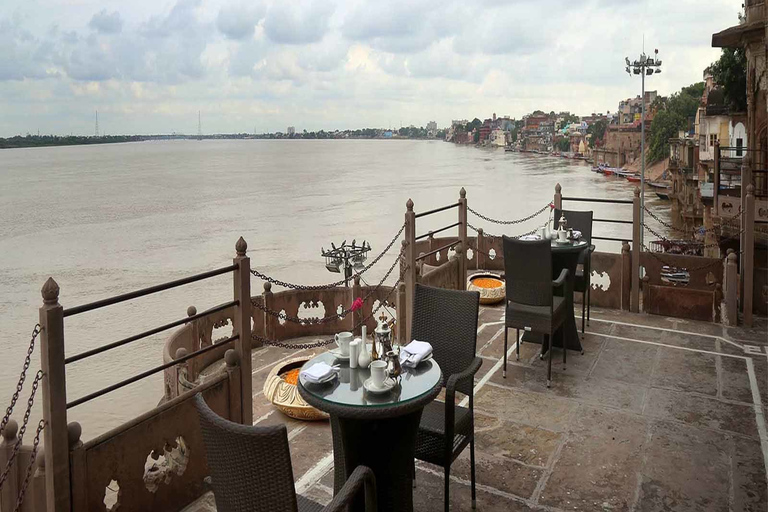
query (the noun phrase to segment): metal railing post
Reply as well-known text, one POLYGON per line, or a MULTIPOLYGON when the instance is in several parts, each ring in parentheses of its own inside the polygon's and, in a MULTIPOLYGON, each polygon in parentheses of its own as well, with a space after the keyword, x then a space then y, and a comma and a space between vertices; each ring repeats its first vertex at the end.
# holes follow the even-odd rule
POLYGON ((755 212, 754 185, 750 182, 746 189, 744 208, 743 242, 741 247, 744 265, 742 269, 743 291, 742 300, 744 325, 751 328, 753 324, 753 304, 754 282, 754 234, 755 212))
MULTIPOLYGON (((555 187, 554 201, 553 202, 555 209, 562 211, 562 188, 561 186, 558 182, 555 187)), ((557 219, 555 219, 555 222, 557 222, 557 219)))
POLYGON ((242 423, 246 425, 252 425, 252 411, 253 407, 252 384, 251 376, 252 372, 251 343, 252 339, 251 330, 251 309, 250 276, 250 258, 246 256, 247 244, 241 236, 235 245, 236 255, 232 262, 239 267, 233 272, 234 280, 234 300, 238 301, 233 321, 233 331, 238 337, 235 343, 235 349, 239 357, 241 374, 241 409, 242 423))
POLYGON ((41 290, 44 303, 39 312, 41 330, 40 335, 41 367, 45 375, 42 379, 43 411, 43 418, 46 422, 44 433, 44 448, 46 473, 46 499, 48 512, 67 511, 71 510, 71 499, 67 413, 63 307, 58 302, 60 289, 57 283, 50 276, 41 290))
POLYGON ((416 273, 415 234, 415 214, 413 209, 414 205, 413 201, 409 199, 406 204, 405 223, 405 240, 406 244, 405 251, 405 258, 406 266, 405 277, 406 295, 405 299, 406 311, 406 342, 410 342, 411 338, 413 307, 415 295, 416 273))
POLYGON ((641 236, 642 228, 640 220, 641 205, 640 202, 640 189, 635 187, 633 201, 633 228, 632 251, 631 297, 630 306, 630 311, 635 313, 639 312, 640 292, 640 264, 641 242, 641 236))
POLYGON ((463 250, 461 254, 459 272, 459 276, 461 280, 459 284, 459 289, 464 290, 466 289, 467 277, 467 270, 468 266, 466 250, 468 246, 467 243, 467 207, 466 190, 462 187, 460 190, 459 206, 458 210, 459 231, 459 239, 463 250))

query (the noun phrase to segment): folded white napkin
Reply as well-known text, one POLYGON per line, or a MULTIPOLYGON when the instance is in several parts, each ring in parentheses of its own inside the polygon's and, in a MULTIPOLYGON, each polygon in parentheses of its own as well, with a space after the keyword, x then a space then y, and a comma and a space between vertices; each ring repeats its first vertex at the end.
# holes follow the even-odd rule
POLYGON ((339 370, 339 366, 333 366, 321 361, 306 369, 303 369, 300 373, 305 380, 315 383, 323 382, 329 378, 329 376, 339 370))
POLYGON ((424 358, 429 356, 432 352, 432 346, 427 342, 414 340, 409 344, 401 348, 399 356, 400 358, 400 364, 405 367, 416 367, 424 358))
POLYGON ((542 238, 537 234, 528 234, 530 235, 525 235, 520 237, 520 240, 527 241, 534 241, 539 240, 542 238))

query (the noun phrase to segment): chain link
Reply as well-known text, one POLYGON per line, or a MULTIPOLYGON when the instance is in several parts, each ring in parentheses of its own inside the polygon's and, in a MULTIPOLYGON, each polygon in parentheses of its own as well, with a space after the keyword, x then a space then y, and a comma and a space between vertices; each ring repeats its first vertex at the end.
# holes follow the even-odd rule
POLYGON ((370 263, 358 272, 354 273, 349 279, 345 279, 332 283, 321 285, 300 285, 279 280, 266 275, 253 268, 251 272, 254 276, 262 280, 285 288, 312 291, 323 290, 338 287, 348 282, 348 280, 361 275, 379 262, 395 243, 403 232, 405 228, 405 222, 403 224, 384 250, 370 263))
MULTIPOLYGON (((303 325, 318 325, 337 320, 344 317, 353 311, 352 306, 344 310, 340 313, 329 315, 322 318, 307 318, 303 319, 296 316, 289 316, 284 313, 273 310, 269 308, 257 301, 252 301, 253 306, 262 311, 274 317, 287 321, 303 325)), ((402 261, 403 251, 401 251, 384 276, 375 287, 370 290, 362 299, 364 303, 368 301, 371 296, 378 291, 378 290, 389 277, 393 271, 396 265, 402 261)))
MULTIPOLYGON (((538 231, 539 227, 537 227, 530 231, 519 235, 514 235, 510 238, 519 238, 530 235, 534 234, 538 231)), ((496 235, 484 232, 483 230, 483 236, 486 238, 501 238, 501 235, 496 235)), ((468 223, 467 226, 477 233, 479 233, 479 229, 472 225, 468 223)), ((548 224, 549 220, 541 226, 542 228, 548 224)))
POLYGON ((674 267, 674 268, 686 271, 690 274, 694 272, 712 267, 713 267, 723 262, 721 259, 717 259, 709 263, 703 264, 699 266, 691 268, 681 267, 677 267, 673 265, 669 262, 664 261, 661 255, 665 253, 660 253, 654 252, 648 249, 648 247, 643 244, 642 246, 645 252, 651 255, 655 259, 661 263, 666 266, 674 267))
POLYGON ((29 462, 24 480, 20 488, 14 512, 19 512, 21 508, 29 483, 35 463, 39 445, 41 432, 42 432, 46 425, 46 420, 41 419, 38 424, 34 440, 29 462))
MULTIPOLYGON (((700 231, 696 229, 690 230, 691 231, 677 227, 661 219, 647 207, 644 206, 644 211, 652 218, 668 229, 682 233, 692 235, 700 231)), ((723 225, 729 225, 739 219, 741 212, 741 206, 735 215, 726 219, 723 223, 723 225)), ((715 228, 708 230, 704 229, 702 233, 714 232, 715 228)))
MULTIPOLYGON (((708 244, 703 244, 699 247, 702 249, 716 248, 720 248, 721 244, 726 241, 738 239, 744 232, 743 228, 739 233, 733 236, 729 237, 723 239, 719 242, 708 244)), ((671 243, 678 243, 674 240, 668 239, 659 233, 649 226, 643 222, 644 229, 663 241, 671 243)))
MULTIPOLYGON (((327 346, 336 342, 333 338, 306 343, 288 343, 269 339, 256 334, 252 334, 253 339, 260 342, 264 345, 287 349, 299 350, 303 350, 327 346)), ((379 310, 388 301, 392 294, 399 286, 402 281, 402 273, 400 277, 396 282, 386 296, 379 304, 369 315, 362 319, 353 326, 353 331, 357 329, 373 317, 379 310)), ((410 267, 406 267, 403 272, 404 273, 410 267)))
POLYGON ((484 215, 480 213, 468 206, 467 210, 480 218, 484 220, 492 223, 505 225, 518 224, 525 222, 532 219, 536 217, 542 213, 548 208, 552 209, 553 207, 551 203, 549 203, 543 207, 530 215, 526 217, 520 219, 507 221, 495 219, 484 215))
POLYGON ((42 370, 39 370, 36 375, 32 385, 32 389, 27 403, 27 407, 23 418, 23 422, 18 432, 17 441, 2 473, 0 476, 0 488, 1 488, 8 476, 14 461, 21 447, 31 413, 39 383, 45 374, 42 370))
POLYGON ((14 393, 9 406, 8 406, 0 424, 0 432, 2 432, 6 425, 13 411, 19 395, 23 388, 27 372, 31 363, 31 357, 33 353, 36 339, 40 332, 41 328, 40 324, 36 324, 33 330, 32 336, 22 370, 14 393))

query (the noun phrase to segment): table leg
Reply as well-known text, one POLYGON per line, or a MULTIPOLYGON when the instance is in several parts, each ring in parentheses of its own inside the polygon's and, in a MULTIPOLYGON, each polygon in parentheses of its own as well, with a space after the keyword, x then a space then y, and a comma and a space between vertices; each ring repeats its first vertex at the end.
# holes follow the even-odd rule
MULTIPOLYGON (((370 468, 376 476, 378 509, 382 511, 405 512, 413 512, 413 492, 411 472, 413 468, 416 438, 422 410, 392 418, 370 420, 332 417, 331 421, 334 440, 334 489, 336 493, 358 465, 364 465, 370 468)), ((355 512, 364 510, 364 500, 361 494, 350 509, 355 512)))

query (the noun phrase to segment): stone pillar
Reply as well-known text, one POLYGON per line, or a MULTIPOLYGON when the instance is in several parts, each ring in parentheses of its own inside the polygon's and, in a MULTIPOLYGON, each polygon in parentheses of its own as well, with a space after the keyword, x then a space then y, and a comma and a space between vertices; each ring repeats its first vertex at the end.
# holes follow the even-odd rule
POLYGON ((704 244, 712 247, 707 247, 704 252, 703 256, 713 258, 720 258, 720 248, 713 245, 718 242, 718 237, 714 230, 714 223, 712 217, 712 207, 705 205, 703 212, 703 225, 705 229, 705 233, 704 244))
MULTIPOLYGON (((276 340, 276 325, 279 319, 268 313, 264 312, 264 336, 270 340, 276 340)), ((274 298, 271 289, 272 286, 270 282, 265 282, 263 285, 262 301, 266 310, 274 311, 274 298)))
POLYGON ((466 262, 466 257, 464 253, 463 244, 459 243, 454 247, 455 253, 453 257, 458 259, 457 272, 457 283, 456 290, 466 290, 466 273, 462 266, 462 261, 466 262))
POLYGON ((738 273, 737 256, 733 250, 729 248, 726 260, 725 268, 724 291, 724 307, 721 313, 721 320, 723 324, 730 326, 736 326, 738 323, 738 273))
POLYGON ((476 255, 476 264, 477 270, 483 270, 485 264, 483 252, 487 252, 484 247, 484 233, 483 228, 479 228, 477 232, 476 255))
POLYGON ((561 186, 558 182, 555 187, 554 201, 553 202, 555 209, 562 211, 562 197, 561 190, 562 190, 561 186))
MULTIPOLYGON (((437 244, 434 238, 434 235, 432 231, 429 230, 427 240, 428 244, 428 248, 426 252, 420 252, 418 256, 420 257, 425 254, 431 252, 437 248, 437 244)), ((431 257, 418 260, 420 265, 426 263, 430 265, 439 265, 444 262, 438 261, 438 254, 433 254, 431 257)))
MULTIPOLYGON (((468 265, 466 252, 467 244, 467 225, 468 217, 466 192, 463 186, 460 190, 459 207, 459 236, 460 244, 462 249, 460 261, 459 275, 460 279, 460 290, 466 290, 467 274, 467 269, 468 265)), ((459 254, 458 249, 457 250, 457 254, 459 254)))
POLYGON ((82 429, 79 423, 73 422, 68 425, 68 437, 70 453, 71 474, 72 482, 72 500, 73 510, 78 511, 82 511, 87 510, 88 506, 87 499, 87 491, 88 485, 87 470, 86 453, 81 440, 82 429))
MULTIPOLYGON (((225 352, 225 357, 226 369, 229 380, 229 395, 230 421, 239 422, 245 424, 243 417, 242 401, 240 399, 240 390, 242 387, 242 380, 251 380, 249 373, 246 377, 240 370, 239 365, 241 360, 235 349, 230 349, 225 352)), ((251 406, 248 410, 252 410, 251 406)))
POLYGON ((251 322, 250 264, 250 258, 246 256, 247 244, 241 236, 236 244, 236 256, 232 261, 238 267, 234 272, 234 300, 238 301, 233 321, 233 334, 237 334, 238 338, 235 343, 235 348, 240 360, 241 379, 242 423, 248 425, 252 424, 252 370, 251 347, 252 343, 251 322))
POLYGON ((406 295, 405 299, 406 307, 406 339, 410 341, 411 337, 413 306, 415 295, 416 273, 415 234, 415 213, 413 209, 414 205, 413 201, 409 199, 406 204, 405 223, 405 256, 406 266, 405 277, 406 295))
POLYGON ((630 246, 628 242, 623 242, 621 250, 621 259, 622 263, 621 268, 622 275, 621 284, 621 309, 628 312, 630 309, 631 285, 632 273, 632 263, 630 250, 630 246))
MULTIPOLYGON (((190 335, 192 342, 190 349, 193 353, 203 347, 200 338, 200 320, 192 320, 189 325, 190 335)), ((188 378, 191 382, 195 380, 199 371, 198 364, 201 364, 194 358, 187 363, 188 378)), ((189 318, 197 314, 196 306, 189 306, 187 309, 187 314, 189 318)))
POLYGON ((45 375, 42 380, 43 410, 43 418, 46 422, 44 433, 44 449, 46 461, 46 499, 48 512, 67 511, 71 509, 70 473, 67 429, 66 386, 63 308, 58 301, 60 290, 58 284, 50 277, 41 289, 44 304, 39 310, 39 315, 41 328, 40 337, 41 367, 45 375))
POLYGON ((397 319, 396 326, 398 343, 402 346, 409 342, 406 335, 406 320, 407 314, 405 300, 406 295, 405 288, 405 283, 399 282, 397 291, 396 300, 397 319))
POLYGON ((640 203, 640 189, 635 187, 633 201, 633 229, 632 252, 631 296, 630 311, 635 313, 639 312, 640 294, 640 262, 641 244, 640 239, 642 228, 640 221, 641 206, 640 203))
POLYGON ((743 232, 742 236, 743 244, 741 247, 743 265, 741 274, 743 283, 743 291, 742 300, 744 325, 751 328, 753 324, 754 276, 754 245, 755 205, 754 192, 755 188, 753 184, 749 183, 747 187, 743 212, 744 216, 743 232))
MULTIPOLYGON (((14 510, 18 493, 18 457, 10 468, 6 479, 0 491, 0 510, 4 511, 8 510, 10 511, 14 510)), ((18 423, 14 420, 10 418, 2 432, 2 439, 0 445, 0 471, 4 471, 17 443, 18 423)))

